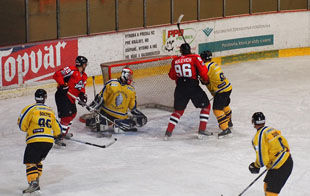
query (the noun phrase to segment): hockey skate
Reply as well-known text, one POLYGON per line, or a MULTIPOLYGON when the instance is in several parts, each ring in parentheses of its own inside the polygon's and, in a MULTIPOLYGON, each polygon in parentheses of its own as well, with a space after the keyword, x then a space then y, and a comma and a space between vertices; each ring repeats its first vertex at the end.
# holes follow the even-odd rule
POLYGON ((168 141, 172 134, 172 132, 167 131, 165 132, 164 141, 168 141))
POLYGON ((230 129, 233 128, 233 124, 231 120, 231 118, 229 122, 228 121, 228 126, 230 129))
POLYGON ((23 190, 23 194, 28 193, 32 193, 36 191, 39 191, 40 189, 40 187, 37 181, 36 180, 31 182, 30 181, 29 187, 27 189, 23 190))
POLYGON ((71 133, 66 133, 68 134, 64 134, 63 137, 65 139, 69 139, 73 137, 73 134, 71 133))
POLYGON ((219 139, 224 137, 229 136, 231 137, 232 135, 232 133, 230 129, 228 127, 227 129, 222 131, 223 132, 218 133, 218 137, 219 139))
POLYGON ((55 144, 56 149, 57 148, 66 147, 66 143, 63 142, 63 139, 61 135, 60 137, 56 138, 55 139, 55 143, 54 141, 55 144))
POLYGON ((204 137, 208 137, 213 135, 213 133, 212 132, 199 130, 198 133, 198 139, 203 139, 204 137))

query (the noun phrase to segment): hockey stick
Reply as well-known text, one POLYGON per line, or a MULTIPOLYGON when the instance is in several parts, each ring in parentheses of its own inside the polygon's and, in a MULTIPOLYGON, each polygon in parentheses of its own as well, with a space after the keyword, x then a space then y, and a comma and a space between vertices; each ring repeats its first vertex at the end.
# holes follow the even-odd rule
POLYGON ((82 143, 84 144, 93 146, 101 148, 106 148, 110 146, 116 142, 117 140, 117 138, 113 138, 115 139, 113 140, 107 144, 103 145, 100 145, 84 141, 72 138, 69 138, 69 140, 71 140, 75 142, 82 143))
POLYGON ((240 196, 252 186, 263 174, 267 172, 268 169, 265 169, 262 173, 249 184, 238 196, 240 196))
MULTIPOLYGON (((96 130, 99 131, 100 131, 100 122, 99 115, 97 114, 95 114, 95 118, 96 130)), ((95 76, 92 76, 93 85, 94 95, 94 100, 96 96, 95 79, 95 76)))
POLYGON ((185 43, 187 43, 182 32, 180 28, 180 23, 182 19, 184 16, 185 15, 181 14, 178 19, 177 21, 177 25, 179 32, 180 32, 183 39, 185 43))

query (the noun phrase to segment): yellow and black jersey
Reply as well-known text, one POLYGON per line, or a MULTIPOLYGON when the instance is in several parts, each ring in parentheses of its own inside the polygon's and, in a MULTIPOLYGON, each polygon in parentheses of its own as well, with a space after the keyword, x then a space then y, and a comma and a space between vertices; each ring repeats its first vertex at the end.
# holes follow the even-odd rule
POLYGON ((269 170, 270 168, 274 169, 277 169, 281 167, 290 155, 288 141, 281 135, 281 131, 275 129, 271 127, 265 126, 258 130, 252 141, 252 144, 256 153, 256 157, 255 166, 257 167, 261 167, 266 166, 269 170))
POLYGON ((128 109, 132 110, 136 108, 136 93, 134 87, 130 85, 125 84, 121 84, 119 80, 115 79, 112 79, 107 82, 104 86, 102 90, 99 94, 100 97, 102 97, 103 101, 101 108, 103 110, 108 114, 113 117, 120 119, 124 119, 128 118, 128 109))
POLYGON ((220 66, 213 62, 209 62, 211 63, 207 64, 208 72, 209 82, 207 85, 207 87, 211 94, 214 96, 216 93, 225 92, 232 90, 232 88, 231 84, 227 78, 225 77, 223 72, 220 66))
POLYGON ((54 136, 58 136, 61 132, 61 126, 57 120, 54 111, 49 107, 43 104, 32 104, 27 106, 22 110, 17 123, 19 127, 22 131, 27 132, 26 138, 26 142, 27 144, 35 142, 46 142, 53 143, 54 141, 54 136))

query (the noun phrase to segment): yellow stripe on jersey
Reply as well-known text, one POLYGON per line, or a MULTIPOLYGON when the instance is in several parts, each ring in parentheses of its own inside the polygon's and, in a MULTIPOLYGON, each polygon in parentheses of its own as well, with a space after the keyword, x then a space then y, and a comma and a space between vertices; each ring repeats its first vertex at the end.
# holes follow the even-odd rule
POLYGON ((269 169, 271 168, 276 169, 280 168, 284 163, 290 155, 289 150, 289 146, 287 140, 282 136, 280 131, 270 127, 266 126, 265 126, 258 130, 252 141, 252 143, 256 152, 256 158, 255 165, 259 167, 261 167, 265 166, 269 169))
POLYGON ((213 62, 211 62, 207 65, 208 69, 209 83, 207 86, 208 89, 213 96, 217 93, 222 92, 227 92, 231 90, 232 90, 232 88, 231 84, 227 78, 225 77, 223 72, 220 66, 217 64, 213 62))
POLYGON ((61 131, 61 126, 59 122, 58 122, 52 109, 49 107, 45 105, 41 104, 32 104, 27 106, 22 110, 22 111, 18 119, 18 125, 21 130, 25 132, 27 132, 26 141, 27 144, 35 142, 46 142, 53 143, 54 141, 54 136, 60 135, 61 131))

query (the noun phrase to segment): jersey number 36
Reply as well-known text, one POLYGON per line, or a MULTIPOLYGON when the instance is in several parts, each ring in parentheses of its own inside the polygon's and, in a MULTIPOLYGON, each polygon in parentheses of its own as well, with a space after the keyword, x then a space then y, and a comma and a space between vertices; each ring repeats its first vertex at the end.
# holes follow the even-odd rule
POLYGON ((192 75, 191 64, 183 64, 181 65, 177 64, 173 67, 175 67, 175 70, 178 77, 192 77, 192 75))

